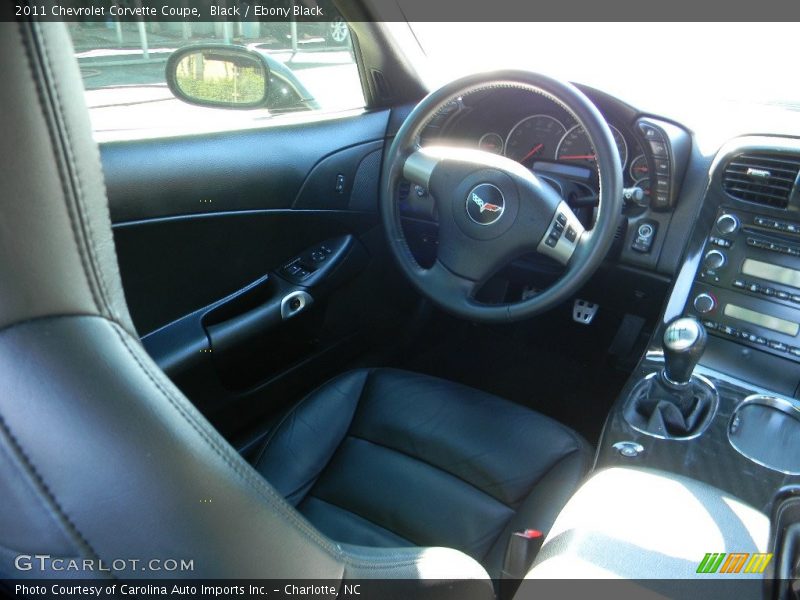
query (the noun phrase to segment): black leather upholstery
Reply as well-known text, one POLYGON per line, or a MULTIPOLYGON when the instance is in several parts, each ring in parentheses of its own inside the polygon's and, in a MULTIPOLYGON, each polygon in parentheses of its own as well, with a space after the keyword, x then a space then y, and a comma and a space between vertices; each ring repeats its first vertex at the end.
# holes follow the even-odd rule
POLYGON ((351 371, 325 384, 298 404, 270 434, 254 463, 259 472, 321 531, 336 541, 369 546, 428 545, 455 547, 484 563, 491 575, 499 575, 508 534, 526 528, 547 530, 590 466, 589 446, 575 433, 547 417, 491 395, 444 380, 396 370, 378 369, 351 371))
MULTIPOLYGON (((458 580, 474 580, 469 597, 492 598, 493 589, 482 566, 457 550, 420 548, 358 548, 330 541, 293 508, 230 446, 158 368, 139 343, 129 317, 119 277, 97 147, 92 140, 79 70, 63 23, 14 23, 12 2, 0 4, 0 62, 3 81, 0 96, 0 278, 0 578, 63 576, 65 571, 16 570, 13 559, 19 554, 41 554, 111 564, 118 559, 183 559, 193 561, 193 570, 169 572, 170 577, 215 578, 322 578, 336 582, 354 578, 405 578, 405 597, 460 598, 458 580)), ((143 572, 128 561, 112 575, 122 577, 160 577, 164 572, 143 572)), ((68 575, 83 577, 106 577, 110 574, 96 569, 68 575)))
MULTIPOLYGON (((451 543, 483 558, 496 556, 498 531, 526 515, 534 527, 549 522, 585 466, 578 439, 541 417, 482 394, 429 379, 363 371, 348 375, 309 398, 277 431, 258 464, 281 492, 277 491, 221 437, 148 356, 137 339, 122 293, 97 149, 91 138, 79 71, 63 23, 14 23, 11 3, 0 3, 0 60, 4 79, 0 92, 0 280, 0 577, 46 577, 64 572, 14 569, 14 557, 21 553, 113 563, 116 559, 191 559, 194 570, 169 572, 171 577, 216 578, 323 578, 337 582, 357 578, 405 578, 403 598, 464 598, 459 581, 473 580, 469 598, 493 598, 486 571, 472 558, 454 549, 358 547, 346 544, 331 505, 338 501, 351 521, 350 541, 379 545, 451 543), (398 503, 414 507, 420 521, 392 521, 380 505, 358 505, 369 489, 403 520, 409 515, 398 503), (360 512, 383 524, 384 532, 351 516, 360 512), (274 474, 268 466, 278 454, 286 460, 274 474), (440 526, 438 520, 451 519, 459 531, 440 526), (285 492, 307 517, 283 499, 285 492)), ((112 575, 123 577, 159 577, 163 572, 144 572, 128 561, 112 575)), ((102 578, 109 574, 95 570, 70 575, 102 578)))

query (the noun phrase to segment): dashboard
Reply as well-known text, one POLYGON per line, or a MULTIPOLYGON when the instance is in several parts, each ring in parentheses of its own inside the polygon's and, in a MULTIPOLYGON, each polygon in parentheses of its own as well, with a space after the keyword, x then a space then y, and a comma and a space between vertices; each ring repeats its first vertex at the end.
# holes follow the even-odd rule
MULTIPOLYGON (((558 191, 587 229, 591 229, 599 197, 599 182, 594 148, 584 129, 567 110, 548 97, 531 91, 509 88, 494 88, 474 92, 449 102, 420 134, 420 145, 446 145, 479 149, 507 157, 520 163, 558 191)), ((597 107, 609 125, 616 147, 623 176, 625 206, 621 215, 616 242, 608 259, 656 272, 691 152, 691 136, 685 129, 674 123, 645 114, 612 96, 590 88, 581 88, 597 107)), ((435 201, 419 186, 408 186, 400 192, 400 213, 415 220, 435 220, 435 201)), ((527 257, 528 272, 536 270, 552 273, 555 269, 536 256, 527 257)), ((430 240, 435 237, 431 231, 417 235, 407 230, 413 252, 424 242, 414 244, 412 239, 430 240)), ((427 262, 420 251, 417 256, 423 266, 427 262)))

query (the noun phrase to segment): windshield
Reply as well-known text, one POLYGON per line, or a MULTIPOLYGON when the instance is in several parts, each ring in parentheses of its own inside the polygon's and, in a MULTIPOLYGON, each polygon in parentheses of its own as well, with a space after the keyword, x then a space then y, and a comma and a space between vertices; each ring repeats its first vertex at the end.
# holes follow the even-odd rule
POLYGON ((521 68, 588 85, 616 96, 643 110, 673 114, 682 109, 697 109, 699 105, 742 104, 767 104, 800 111, 800 80, 794 72, 791 57, 796 56, 796 43, 800 29, 797 23, 543 23, 409 23, 427 59, 419 68, 433 88, 468 72, 499 68, 521 68))

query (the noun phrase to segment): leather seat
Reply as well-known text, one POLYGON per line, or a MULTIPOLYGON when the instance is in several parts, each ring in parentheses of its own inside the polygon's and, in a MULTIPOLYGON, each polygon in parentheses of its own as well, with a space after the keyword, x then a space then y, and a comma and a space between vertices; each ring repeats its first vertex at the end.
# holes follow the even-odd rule
POLYGON ((258 471, 322 532, 336 541, 366 546, 444 546, 459 549, 482 563, 493 577, 499 576, 509 534, 529 528, 546 532, 587 471, 592 457, 587 444, 575 432, 544 416, 516 404, 452 382, 398 370, 376 369, 351 371, 323 385, 292 409, 269 434, 254 462, 258 471))
POLYGON ((118 578, 160 577, 163 572, 142 572, 138 566, 156 558, 190 561, 193 568, 170 572, 168 576, 213 579, 324 579, 336 585, 356 579, 404 579, 402 598, 494 598, 494 592, 484 567, 456 549, 420 547, 415 544, 452 544, 495 564, 502 545, 498 538, 522 517, 533 526, 546 527, 587 464, 578 439, 545 418, 480 393, 430 379, 383 371, 361 371, 343 376, 307 398, 276 430, 257 463, 266 480, 230 446, 155 364, 142 347, 128 313, 119 276, 98 149, 92 139, 80 73, 63 23, 14 22, 11 3, 0 4, 0 57, 5 84, 0 89, 0 215, 0 527, 0 578, 64 576, 50 561, 23 571, 14 564, 17 555, 48 555, 94 568, 69 575, 89 578, 109 576, 97 566, 119 564, 111 575, 118 578), (352 542, 389 546, 391 537, 415 547, 355 547, 352 542))

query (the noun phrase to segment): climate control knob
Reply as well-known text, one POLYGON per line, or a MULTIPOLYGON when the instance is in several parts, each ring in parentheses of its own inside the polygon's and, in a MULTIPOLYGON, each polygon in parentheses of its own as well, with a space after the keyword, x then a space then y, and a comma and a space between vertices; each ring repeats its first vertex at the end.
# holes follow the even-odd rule
POLYGON ((716 221, 716 226, 719 232, 726 234, 730 234, 735 232, 739 229, 740 223, 737 217, 731 214, 721 214, 716 221))
POLYGON ((726 255, 719 250, 713 249, 706 253, 703 260, 704 266, 708 269, 718 269, 722 267, 726 264, 726 255))
POLYGON ((716 299, 712 295, 705 293, 701 293, 694 298, 693 305, 697 313, 705 314, 713 311, 716 307, 716 299))

